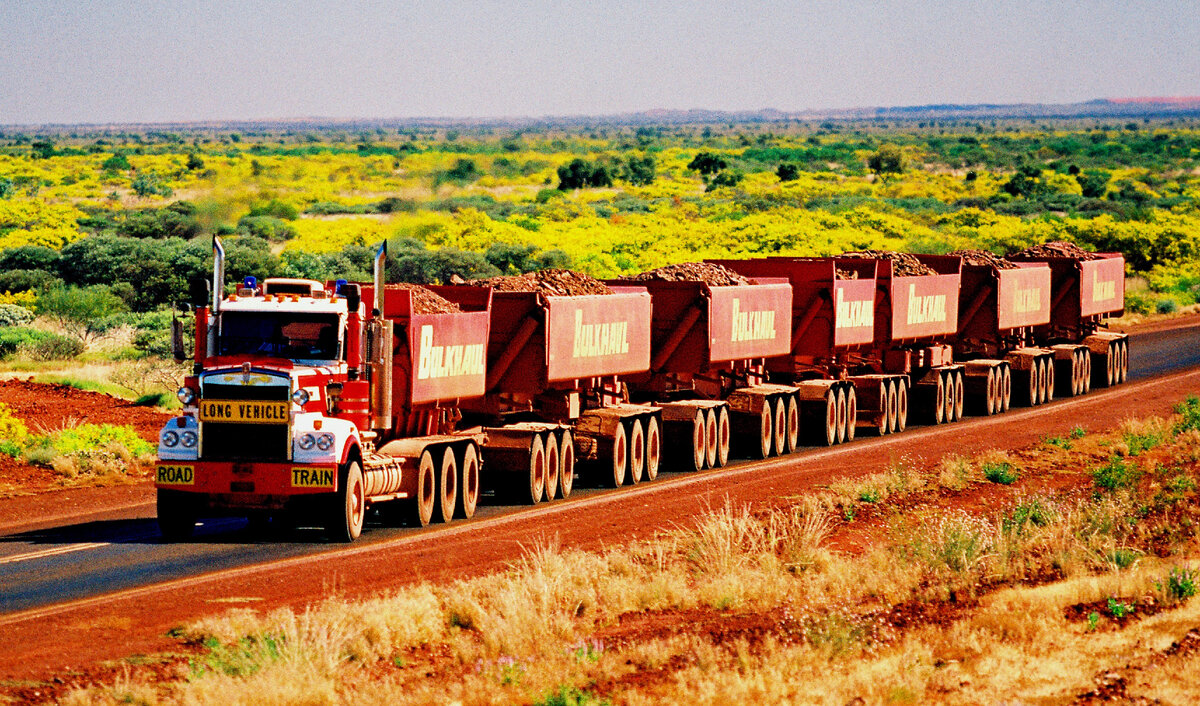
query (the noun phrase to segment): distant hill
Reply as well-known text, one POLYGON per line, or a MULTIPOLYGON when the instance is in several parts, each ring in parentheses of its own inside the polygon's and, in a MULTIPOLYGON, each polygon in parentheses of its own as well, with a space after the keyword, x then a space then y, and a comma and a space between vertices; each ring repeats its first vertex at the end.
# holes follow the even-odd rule
POLYGON ((312 130, 326 128, 361 130, 384 128, 429 127, 455 128, 494 127, 528 128, 564 126, 632 125, 637 126, 731 123, 757 123, 883 120, 890 121, 921 121, 1023 119, 1125 119, 1184 117, 1200 117, 1200 96, 1181 97, 1136 97, 1101 99, 1065 104, 1031 103, 1009 104, 934 104, 914 106, 870 107, 784 111, 769 108, 750 111, 727 111, 704 109, 674 110, 660 109, 611 115, 519 116, 492 118, 349 118, 311 117, 282 119, 79 125, 54 124, 37 126, 0 125, 0 129, 33 129, 38 131, 63 132, 79 128, 107 130, 153 131, 158 130, 312 130))

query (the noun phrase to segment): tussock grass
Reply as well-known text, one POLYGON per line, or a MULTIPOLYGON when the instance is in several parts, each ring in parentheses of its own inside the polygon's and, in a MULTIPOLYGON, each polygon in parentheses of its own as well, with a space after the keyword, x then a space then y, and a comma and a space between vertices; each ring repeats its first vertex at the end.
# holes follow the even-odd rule
POLYGON ((969 492, 983 480, 986 463, 1019 463, 1010 455, 948 460, 924 473, 903 465, 860 480, 840 482, 787 508, 757 513, 728 503, 700 518, 695 528, 680 528, 604 553, 588 553, 549 545, 532 547, 506 571, 448 585, 418 585, 366 602, 328 601, 303 612, 233 612, 189 626, 183 634, 210 647, 172 682, 153 687, 129 681, 74 694, 74 702, 269 703, 764 703, 974 703, 994 701, 998 693, 1019 701, 1065 702, 1095 687, 1095 676, 1155 664, 1155 679, 1137 681, 1138 694, 1172 699, 1193 693, 1193 659, 1171 657, 1165 650, 1200 620, 1200 601, 1192 600, 1200 576, 1194 532, 1177 532, 1179 525, 1200 520, 1196 491, 1200 435, 1176 419, 1075 438, 1081 448, 1053 447, 1074 464, 1051 473, 1075 473, 1081 493, 1054 494, 988 485, 988 504, 946 512, 937 500, 947 488, 969 492), (1160 613, 1103 629, 1067 618, 1067 608, 1092 602, 1142 600, 1148 597, 1165 608, 1160 613), (1132 481, 1113 489, 1095 488, 1090 464, 1133 435, 1152 432, 1162 440, 1134 455, 1112 454, 1138 472, 1132 481), (853 554, 830 550, 837 537, 855 532, 857 521, 844 508, 882 505, 901 500, 905 511, 873 517, 887 537, 853 554))

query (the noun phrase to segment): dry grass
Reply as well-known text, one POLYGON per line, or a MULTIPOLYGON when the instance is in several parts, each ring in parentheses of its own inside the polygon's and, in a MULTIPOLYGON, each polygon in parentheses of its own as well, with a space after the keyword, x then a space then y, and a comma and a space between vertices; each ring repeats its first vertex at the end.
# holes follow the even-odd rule
POLYGON ((703 517, 695 529, 679 529, 599 555, 547 546, 533 548, 507 571, 449 585, 422 585, 362 603, 331 600, 302 613, 237 611, 190 627, 187 635, 211 648, 172 683, 146 685, 134 679, 74 694, 68 702, 83 703, 604 703, 895 703, 1066 702, 1097 687, 1104 674, 1120 673, 1125 692, 1178 703, 1194 701, 1196 655, 1167 649, 1200 623, 1200 602, 1173 594, 1166 581, 1172 569, 1195 568, 1197 506, 1200 434, 1169 419, 1128 423, 1111 435, 1082 435, 1013 454, 949 459, 924 472, 905 466, 853 482, 838 482, 786 509, 758 514, 728 504, 703 517), (1165 610, 1124 624, 1070 620, 1067 608, 1109 599, 1156 601, 1165 610), (870 506, 885 538, 853 554, 830 551, 838 536, 858 527, 850 508, 870 506), (1139 468, 1138 483, 1113 489, 1095 487, 1090 467, 1114 455, 1139 468), (1036 474, 1071 474, 1077 492, 1028 491, 1023 485, 1036 474), (1002 462, 1021 467, 1021 480, 1010 486, 983 482, 983 466, 1002 462), (1042 470, 1028 459, 1053 454, 1057 466, 1042 470), (1134 454, 1129 437, 1155 439, 1134 454), (969 500, 986 491, 986 503, 969 500))

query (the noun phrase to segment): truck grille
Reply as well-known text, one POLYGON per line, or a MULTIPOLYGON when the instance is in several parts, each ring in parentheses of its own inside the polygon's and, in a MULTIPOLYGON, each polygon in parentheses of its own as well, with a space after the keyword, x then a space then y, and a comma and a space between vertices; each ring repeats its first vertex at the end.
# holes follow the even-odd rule
MULTIPOLYGON (((255 460, 287 460, 290 455, 289 424, 277 424, 202 422, 200 426, 201 444, 201 459, 208 460, 246 459, 255 460)), ((206 383, 203 388, 203 396, 207 399, 236 400, 278 401, 289 401, 290 386, 256 386, 226 385, 206 383)))

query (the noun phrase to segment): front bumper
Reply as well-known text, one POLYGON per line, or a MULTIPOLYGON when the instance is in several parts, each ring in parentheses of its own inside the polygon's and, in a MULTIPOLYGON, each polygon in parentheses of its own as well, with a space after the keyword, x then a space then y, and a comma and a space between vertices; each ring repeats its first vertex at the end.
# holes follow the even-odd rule
POLYGON ((273 508, 282 507, 290 497, 333 493, 337 490, 338 470, 336 464, 311 464, 217 461, 159 461, 156 470, 156 488, 208 496, 209 504, 216 507, 273 508))

